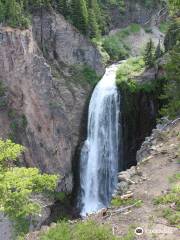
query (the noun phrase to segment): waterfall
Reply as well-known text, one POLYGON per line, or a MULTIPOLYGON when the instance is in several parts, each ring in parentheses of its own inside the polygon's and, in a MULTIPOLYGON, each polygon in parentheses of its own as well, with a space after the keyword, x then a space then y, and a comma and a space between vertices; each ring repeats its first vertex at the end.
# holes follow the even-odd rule
POLYGON ((116 188, 118 167, 119 149, 118 139, 119 137, 119 117, 120 103, 115 81, 116 79, 116 73, 118 66, 116 63, 107 68, 103 77, 94 89, 90 102, 88 116, 88 125, 87 138, 81 150, 80 163, 80 193, 81 215, 86 217, 86 214, 92 213, 104 207, 107 207, 111 199, 113 192, 116 188))

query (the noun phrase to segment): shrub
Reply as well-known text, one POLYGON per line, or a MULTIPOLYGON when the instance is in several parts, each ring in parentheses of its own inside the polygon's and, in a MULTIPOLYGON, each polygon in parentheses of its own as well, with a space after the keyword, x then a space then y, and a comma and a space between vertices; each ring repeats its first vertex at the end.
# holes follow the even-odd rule
POLYGON ((163 212, 162 216, 166 218, 171 225, 179 226, 180 228, 180 214, 179 210, 178 212, 173 210, 169 208, 167 208, 163 210, 163 212))
POLYGON ((94 70, 90 67, 86 65, 75 65, 71 67, 71 70, 73 78, 75 82, 79 82, 81 84, 87 83, 93 86, 98 82, 99 78, 94 70))
POLYGON ((141 29, 140 25, 138 24, 134 24, 136 23, 132 24, 129 26, 130 32, 131 33, 138 33, 141 29))
POLYGON ((106 226, 98 225, 96 222, 92 221, 79 222, 79 223, 72 225, 64 221, 62 221, 58 223, 56 227, 50 229, 47 233, 43 234, 40 238, 42 240, 117 240, 118 238, 114 236, 113 235, 110 229, 106 226))
POLYGON ((166 33, 168 30, 169 26, 169 22, 165 21, 166 22, 161 22, 159 26, 159 28, 162 33, 166 33))
POLYGON ((41 207, 39 203, 33 200, 33 195, 41 193, 45 194, 53 193, 56 187, 57 177, 56 175, 41 174, 39 170, 35 168, 16 167, 15 164, 17 160, 21 153, 25 150, 23 146, 14 143, 10 140, 4 141, 0 139, 0 210, 12 220, 15 225, 17 231, 25 233, 28 229, 28 224, 31 217, 38 213, 41 207))
POLYGON ((142 204, 142 200, 135 199, 131 198, 133 199, 129 199, 123 200, 119 198, 114 198, 113 200, 112 198, 111 205, 116 207, 125 206, 131 205, 135 204, 136 207, 140 207, 142 204))
POLYGON ((128 49, 126 45, 117 37, 119 36, 112 36, 110 37, 106 37, 103 42, 103 45, 102 45, 109 55, 112 61, 113 60, 115 61, 124 59, 127 57, 128 57, 128 49))
POLYGON ((116 82, 119 87, 124 88, 128 87, 129 88, 131 92, 133 92, 137 91, 138 86, 136 82, 133 79, 137 76, 144 72, 145 67, 144 67, 145 65, 143 60, 142 57, 138 57, 136 58, 131 58, 129 59, 125 62, 121 64, 118 70, 117 75, 116 82))
POLYGON ((126 38, 131 34, 133 34, 139 32, 141 28, 140 25, 136 24, 132 24, 127 27, 119 31, 112 35, 110 35, 106 37, 102 40, 102 45, 109 55, 112 61, 113 60, 121 60, 127 58, 129 55, 130 49, 126 44, 126 38))

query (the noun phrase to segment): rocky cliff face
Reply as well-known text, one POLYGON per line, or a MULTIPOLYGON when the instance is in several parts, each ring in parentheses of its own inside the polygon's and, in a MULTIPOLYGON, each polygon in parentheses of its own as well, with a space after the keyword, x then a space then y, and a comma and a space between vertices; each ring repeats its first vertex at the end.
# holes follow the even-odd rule
POLYGON ((61 67, 62 63, 69 66, 80 64, 88 64, 91 68, 95 70, 98 75, 102 75, 104 71, 101 63, 101 57, 99 53, 89 40, 85 37, 75 28, 71 24, 65 20, 63 16, 55 13, 56 12, 48 12, 42 9, 42 12, 34 14, 33 19, 33 33, 36 40, 46 58, 50 61, 54 63, 56 61, 61 67))
POLYGON ((134 79, 136 81, 143 87, 139 90, 132 92, 131 89, 120 89, 121 101, 121 109, 122 123, 123 129, 122 134, 123 144, 122 142, 123 154, 123 162, 120 158, 121 164, 123 163, 122 171, 128 168, 137 164, 136 153, 140 149, 141 145, 147 136, 151 134, 152 130, 156 125, 156 120, 159 115, 159 110, 161 107, 161 101, 158 97, 162 94, 163 84, 163 73, 161 69, 161 66, 157 66, 157 68, 148 69, 142 74, 134 79), (147 89, 146 84, 150 84, 147 89))
POLYGON ((0 99, 1 103, 0 112, 0 137, 11 137, 16 141, 26 146, 26 151, 23 157, 23 162, 28 166, 34 166, 39 167, 42 171, 59 173, 62 177, 61 183, 61 189, 67 191, 72 191, 72 181, 71 166, 75 150, 80 138, 80 131, 83 127, 82 120, 91 88, 87 83, 80 84, 77 79, 73 79, 72 69, 72 65, 77 64, 85 64, 90 66, 99 74, 103 74, 103 67, 101 63, 100 56, 96 49, 75 29, 60 16, 47 14, 45 19, 37 16, 34 19, 33 29, 21 31, 8 28, 0 28, 0 80, 6 88, 0 99))
POLYGON ((108 11, 110 14, 111 18, 110 23, 110 27, 111 29, 116 28, 126 27, 128 25, 132 23, 135 23, 143 25, 150 24, 155 25, 159 23, 161 21, 166 18, 167 14, 167 10, 165 2, 164 3, 159 1, 149 1, 135 0, 127 0, 123 2, 125 2, 124 11, 120 10, 117 6, 113 6, 108 9, 108 11))

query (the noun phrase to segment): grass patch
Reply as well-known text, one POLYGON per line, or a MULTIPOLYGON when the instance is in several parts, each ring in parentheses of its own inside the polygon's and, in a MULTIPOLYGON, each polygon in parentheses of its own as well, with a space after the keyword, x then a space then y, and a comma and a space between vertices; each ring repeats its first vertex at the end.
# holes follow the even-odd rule
POLYGON ((128 60, 121 64, 117 72, 116 79, 116 83, 118 87, 122 90, 127 91, 131 93, 136 93, 140 91, 148 93, 152 93, 152 92, 158 96, 162 91, 162 86, 164 83, 164 79, 162 78, 156 79, 153 81, 146 82, 144 83, 139 83, 138 81, 134 80, 143 73, 145 69, 145 65, 144 61, 142 57, 133 57, 128 59, 128 60))
POLYGON ((129 27, 129 32, 132 33, 136 33, 140 32, 141 28, 139 24, 131 24, 129 27))
POLYGON ((89 221, 81 222, 71 225, 68 222, 62 221, 58 223, 56 227, 52 228, 46 233, 41 235, 40 240, 116 240, 120 239, 114 236, 113 235, 111 229, 107 226, 98 225, 97 223, 93 221, 89 221))
POLYGON ((87 83, 93 86, 100 80, 100 78, 92 68, 86 65, 75 65, 71 67, 72 78, 73 78, 76 83, 79 82, 81 84, 85 84, 87 83))
POLYGON ((168 30, 170 24, 168 23, 170 22, 165 21, 167 22, 161 22, 159 26, 159 30, 163 33, 166 33, 168 30))
POLYGON ((114 61, 121 60, 127 58, 129 55, 129 50, 128 46, 119 39, 119 36, 115 35, 111 36, 109 36, 104 38, 102 45, 103 47, 110 57, 111 60, 114 61))
POLYGON ((136 92, 138 87, 137 81, 136 83, 133 79, 141 74, 142 74, 145 69, 145 64, 142 57, 133 57, 135 58, 130 58, 125 62, 121 64, 119 68, 117 73, 116 82, 117 86, 124 88, 128 87, 129 88, 131 92, 136 92))
POLYGON ((116 32, 115 34, 104 37, 101 41, 102 42, 102 46, 108 54, 109 55, 111 60, 114 61, 120 60, 124 59, 128 57, 130 53, 130 49, 126 42, 127 37, 131 35, 131 34, 135 34, 139 32, 141 28, 140 25, 136 24, 132 24, 127 27, 116 32))
POLYGON ((168 220, 169 224, 173 225, 179 228, 180 228, 180 173, 178 173, 169 178, 170 182, 173 183, 173 184, 169 193, 159 196, 154 199, 154 204, 160 205, 164 205, 167 207, 163 210, 162 215, 162 216, 168 220), (174 204, 172 209, 171 207, 170 209, 170 205, 171 205, 174 204), (169 206, 167 206, 168 204, 169 206))
POLYGON ((154 199, 154 203, 158 205, 158 204, 162 204, 177 203, 178 205, 180 204, 180 200, 178 194, 172 192, 161 196, 159 196, 154 199))
POLYGON ((145 69, 145 65, 144 61, 142 57, 132 57, 134 58, 130 58, 125 62, 120 65, 117 75, 117 83, 122 81, 131 80, 135 77, 140 75, 145 69))
POLYGON ((179 228, 180 228, 180 211, 174 211, 174 210, 169 208, 165 208, 163 211, 162 216, 167 219, 170 224, 175 226, 179 228))
POLYGON ((169 181, 172 183, 179 181, 180 181, 180 173, 177 173, 173 175, 174 176, 169 177, 169 181))
POLYGON ((135 235, 134 230, 129 230, 127 234, 122 237, 121 236, 119 240, 134 240, 135 239, 135 235))
POLYGON ((133 199, 128 199, 124 200, 126 199, 123 200, 119 198, 114 198, 113 200, 112 198, 111 205, 115 207, 125 206, 129 206, 135 204, 137 204, 134 206, 138 207, 141 207, 143 202, 142 200, 135 199, 131 198, 133 199))

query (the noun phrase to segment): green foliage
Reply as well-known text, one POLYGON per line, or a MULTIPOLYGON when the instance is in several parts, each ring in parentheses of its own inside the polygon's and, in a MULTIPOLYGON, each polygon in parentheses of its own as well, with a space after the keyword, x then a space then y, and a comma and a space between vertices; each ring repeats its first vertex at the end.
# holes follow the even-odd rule
POLYGON ((63 221, 58 223, 56 227, 50 229, 47 233, 43 234, 40 238, 42 240, 91 240, 114 240, 118 239, 117 237, 113 236, 113 235, 108 227, 100 225, 97 225, 97 223, 93 221, 88 221, 82 222, 76 223, 78 224, 71 225, 66 222, 63 221))
POLYGON ((6 91, 6 88, 2 82, 0 80, 0 109, 2 107, 6 107, 7 105, 7 99, 5 97, 6 93, 5 95, 6 91))
POLYGON ((1 138, 0 141, 0 171, 5 168, 7 168, 12 161, 16 161, 18 156, 24 151, 24 147, 18 144, 13 143, 11 140, 9 140, 3 141, 1 138))
POLYGON ((169 180, 172 184, 173 183, 179 180, 180 182, 180 173, 177 173, 175 174, 169 178, 169 180))
POLYGON ((144 60, 146 67, 150 68, 154 66, 154 52, 155 48, 152 40, 151 38, 148 43, 146 45, 143 58, 144 58, 144 60))
POLYGON ((106 37, 103 42, 103 46, 105 50, 106 50, 109 55, 111 59, 111 60, 115 61, 125 59, 127 56, 128 58, 128 50, 127 46, 126 46, 120 41, 119 40, 117 36, 112 36, 110 37, 106 37))
POLYGON ((167 205, 174 204, 174 206, 173 208, 167 207, 163 210, 162 215, 162 216, 166 218, 170 224, 176 226, 176 227, 180 227, 180 197, 179 199, 180 191, 180 173, 177 173, 170 178, 170 182, 173 183, 173 184, 169 192, 166 194, 159 196, 154 199, 154 204, 156 204, 161 205, 159 204, 167 205))
POLYGON ((9 109, 8 111, 8 115, 10 122, 10 131, 9 138, 14 141, 17 142, 19 141, 19 134, 21 131, 21 134, 24 133, 28 123, 25 115, 24 114, 20 114, 16 111, 12 109, 9 109))
POLYGON ((66 0, 58 0, 57 3, 57 7, 58 11, 66 17, 68 16, 69 12, 69 8, 68 1, 66 0))
POLYGON ((167 51, 172 50, 172 48, 176 45, 180 38, 180 19, 178 18, 176 19, 174 19, 169 26, 167 32, 165 36, 164 42, 165 50, 167 51))
POLYGON ((72 70, 73 74, 73 78, 77 83, 77 81, 82 84, 87 83, 93 86, 98 82, 99 78, 94 70, 90 67, 86 65, 75 65, 77 66, 73 66, 71 70, 72 70))
POLYGON ((72 5, 73 13, 72 11, 73 17, 72 15, 74 25, 83 33, 85 34, 87 33, 88 21, 88 14, 86 2, 85 0, 72 0, 72 5))
POLYGON ((102 45, 103 44, 101 40, 102 39, 93 38, 92 40, 93 44, 95 44, 97 48, 98 49, 100 54, 101 54, 102 61, 105 65, 110 61, 110 57, 108 53, 106 51, 102 45))
POLYGON ((161 22, 159 26, 159 30, 163 33, 166 33, 168 30, 169 26, 169 22, 165 21, 166 22, 161 22))
POLYGON ((180 211, 177 211, 179 212, 172 210, 174 209, 167 208, 163 210, 163 212, 162 216, 167 219, 170 224, 175 226, 180 227, 180 211))
POLYGON ((0 22, 4 23, 12 27, 28 28, 28 27, 30 23, 30 13, 32 8, 35 8, 48 7, 52 1, 53 0, 0 0, 0 22))
POLYGON ((141 29, 140 25, 138 24, 132 23, 134 24, 130 24, 128 28, 129 28, 130 33, 138 33, 141 29))
POLYGON ((130 229, 127 234, 120 238, 119 240, 135 240, 135 235, 134 230, 130 229))
POLYGON ((0 22, 6 23, 10 26, 12 27, 16 27, 27 28, 29 24, 29 17, 25 13, 24 4, 25 0, 20 1, 14 0, 9 0, 3 1, 5 0, 0 0, 0 22))
POLYGON ((111 233, 111 229, 107 228, 109 227, 101 226, 102 225, 97 226, 97 223, 92 221, 86 221, 85 223, 81 223, 76 226, 76 229, 73 235, 74 235, 72 239, 77 240, 95 240, 93 239, 100 240, 113 240, 118 239, 111 233))
POLYGON ((102 39, 102 45, 103 47, 109 55, 112 61, 115 61, 124 59, 128 57, 129 55, 129 48, 126 44, 126 39, 130 34, 134 34, 140 31, 140 26, 137 24, 132 24, 128 26, 128 27, 121 30, 112 35, 107 36, 102 39))
POLYGON ((164 94, 160 97, 163 98, 167 101, 167 104, 160 110, 161 115, 167 115, 171 118, 175 118, 175 117, 180 115, 180 42, 178 42, 169 53, 169 60, 165 67, 167 82, 167 83, 164 88, 164 94))
POLYGON ((111 202, 111 205, 116 207, 125 206, 131 205, 135 204, 136 207, 141 207, 142 203, 143 203, 142 200, 132 199, 134 198, 130 199, 125 199, 123 200, 119 198, 113 198, 111 202))
POLYGON ((12 219, 21 218, 29 216, 30 214, 34 214, 39 211, 40 205, 32 200, 31 199, 33 193, 46 193, 50 191, 53 191, 56 185, 57 176, 45 174, 40 174, 39 170, 35 168, 28 168, 20 167, 22 168, 15 167, 0 174, 0 190, 1 196, 0 201, 1 209, 12 219))
POLYGON ((138 85, 134 80, 135 77, 140 75, 141 74, 142 74, 145 69, 145 65, 143 60, 142 57, 138 57, 136 58, 130 58, 125 62, 121 64, 117 72, 116 83, 119 87, 126 88, 126 87, 130 89, 131 92, 136 92, 138 87, 138 85))
POLYGON ((180 8, 180 0, 168 0, 168 4, 170 12, 172 15, 176 15, 177 14, 178 15, 180 8))
POLYGON ((68 223, 64 221, 60 222, 59 222, 56 227, 50 229, 47 233, 42 235, 40 238, 42 240, 71 240, 72 238, 72 234, 71 229, 68 223))
POLYGON ((154 60, 156 60, 160 58, 161 56, 162 58, 163 52, 161 48, 161 45, 160 40, 156 48, 154 55, 154 60))
POLYGON ((165 194, 167 195, 160 196, 154 199, 154 203, 157 204, 164 204, 176 202, 180 207, 180 200, 178 194, 174 193, 170 192, 172 193, 165 194))
POLYGON ((89 28, 88 26, 89 30, 88 28, 89 32, 89 36, 92 38, 98 37, 100 34, 100 32, 96 17, 96 16, 93 9, 89 9, 89 21, 88 19, 89 23, 89 28))
POLYGON ((157 3, 158 5, 160 1, 154 0, 140 0, 141 4, 142 4, 147 8, 153 8, 151 7, 155 8, 157 5, 157 3))
POLYGON ((5 95, 5 91, 6 89, 1 81, 0 82, 0 97, 4 96, 5 95))
POLYGON ((57 180, 57 176, 55 175, 41 174, 39 170, 35 168, 16 167, 15 162, 22 152, 25 150, 23 146, 14 143, 10 140, 4 141, 0 139, 0 211, 3 211, 14 223, 15 221, 16 230, 21 231, 28 231, 28 217, 32 216, 40 211, 41 205, 33 199, 34 194, 48 194, 54 191, 56 186, 57 180))

